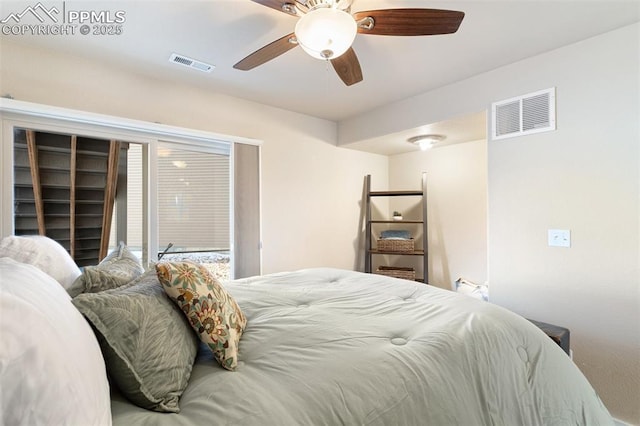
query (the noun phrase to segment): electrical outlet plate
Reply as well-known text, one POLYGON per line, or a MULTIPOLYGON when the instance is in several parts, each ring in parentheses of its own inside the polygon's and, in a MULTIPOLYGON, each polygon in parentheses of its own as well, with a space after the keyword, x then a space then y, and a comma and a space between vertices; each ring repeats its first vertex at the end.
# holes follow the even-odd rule
POLYGON ((571 243, 570 230, 550 229, 548 231, 548 245, 552 247, 560 247, 571 248, 571 243))

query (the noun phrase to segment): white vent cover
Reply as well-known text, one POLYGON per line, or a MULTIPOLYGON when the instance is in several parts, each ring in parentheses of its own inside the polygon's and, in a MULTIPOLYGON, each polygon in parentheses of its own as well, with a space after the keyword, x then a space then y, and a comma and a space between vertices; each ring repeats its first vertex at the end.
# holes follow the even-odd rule
POLYGON ((555 88, 552 88, 493 103, 492 106, 492 140, 500 139, 541 132, 556 130, 555 103, 555 88))
POLYGON ((215 66, 202 62, 190 58, 183 55, 179 55, 174 53, 169 58, 170 62, 182 65, 199 70, 205 72, 211 72, 215 67, 215 66))

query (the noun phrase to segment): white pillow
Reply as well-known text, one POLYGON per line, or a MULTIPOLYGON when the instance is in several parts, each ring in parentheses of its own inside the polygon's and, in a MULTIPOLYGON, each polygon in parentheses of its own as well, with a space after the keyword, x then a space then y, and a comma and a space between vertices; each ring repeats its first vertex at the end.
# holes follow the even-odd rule
POLYGON ((456 292, 468 295, 477 299, 485 301, 489 301, 489 291, 488 284, 477 284, 462 278, 460 278, 454 282, 456 292))
POLYGON ((19 263, 9 258, 0 258, 0 425, 111 425, 111 417, 109 387, 105 365, 96 337, 86 320, 72 304, 70 296, 54 279, 31 265, 19 263))
POLYGON ((3 238, 0 242, 0 257, 9 257, 19 262, 31 264, 51 276, 62 285, 65 289, 72 285, 77 277, 81 275, 80 270, 64 247, 57 242, 45 236, 35 236, 10 236, 3 238))

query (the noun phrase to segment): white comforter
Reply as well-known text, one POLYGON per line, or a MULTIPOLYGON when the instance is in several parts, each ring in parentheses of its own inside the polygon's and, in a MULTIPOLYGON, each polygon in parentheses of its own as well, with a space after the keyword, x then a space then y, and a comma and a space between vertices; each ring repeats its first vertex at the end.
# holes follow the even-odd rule
POLYGON ((240 363, 235 373, 224 370, 203 350, 180 402, 181 412, 177 414, 162 414, 138 408, 117 395, 113 397, 112 412, 114 425, 507 425, 614 425, 611 417, 585 378, 560 347, 527 320, 492 304, 422 284, 375 275, 331 269, 313 269, 233 281, 224 285, 236 299, 248 318, 248 325, 240 343, 240 363))

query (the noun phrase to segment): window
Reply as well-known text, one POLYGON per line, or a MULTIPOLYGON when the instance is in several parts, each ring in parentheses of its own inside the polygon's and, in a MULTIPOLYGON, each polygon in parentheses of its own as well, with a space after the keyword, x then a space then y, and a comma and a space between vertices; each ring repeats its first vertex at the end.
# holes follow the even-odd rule
POLYGON ((147 223, 144 217, 146 193, 144 184, 145 180, 145 167, 143 162, 146 157, 147 146, 140 144, 130 143, 121 155, 115 201, 115 209, 109 245, 111 250, 116 248, 119 242, 125 242, 130 250, 140 258, 145 265, 148 261, 148 256, 146 248, 146 235, 144 231, 147 223))
POLYGON ((231 234, 230 159, 228 150, 214 152, 198 147, 161 144, 158 149, 158 253, 168 259, 185 259, 197 261, 207 265, 219 279, 230 279, 231 234))
POLYGON ((121 240, 140 255, 144 264, 155 260, 171 242, 170 256, 187 255, 197 261, 217 259, 213 266, 224 266, 226 277, 240 278, 261 273, 260 208, 260 142, 253 139, 234 137, 194 130, 5 99, 0 103, 0 237, 18 233, 44 233, 54 231, 60 234, 51 236, 73 252, 71 241, 76 241, 75 251, 87 248, 96 252, 96 245, 87 246, 84 228, 72 235, 73 225, 89 228, 101 216, 101 230, 111 228, 110 234, 100 236, 100 255, 95 259, 84 259, 83 264, 97 264, 107 245, 112 248, 121 240), (42 194, 40 206, 48 201, 39 224, 33 188, 27 186, 33 182, 26 144, 26 129, 55 136, 53 143, 46 142, 43 156, 46 194, 42 194), (110 154, 101 154, 96 157, 118 159, 118 167, 106 165, 118 178, 103 178, 92 168, 94 154, 88 155, 86 165, 83 154, 105 144, 110 154), (73 151, 74 141, 77 148, 75 168, 71 167, 73 155, 56 160, 47 157, 73 151), (101 206, 107 198, 115 202, 112 215, 103 215, 101 206), (111 189, 109 197, 86 193, 85 189, 102 190, 111 189), (64 135, 64 146, 57 146, 57 135, 64 135), (75 170, 76 191, 71 191, 73 182, 71 170, 75 170), (66 188, 59 187, 56 179, 61 179, 66 188), (57 229, 60 221, 65 223, 65 229, 57 229), (69 162, 69 171, 62 170, 69 162), (60 198, 61 191, 68 196, 60 198))

